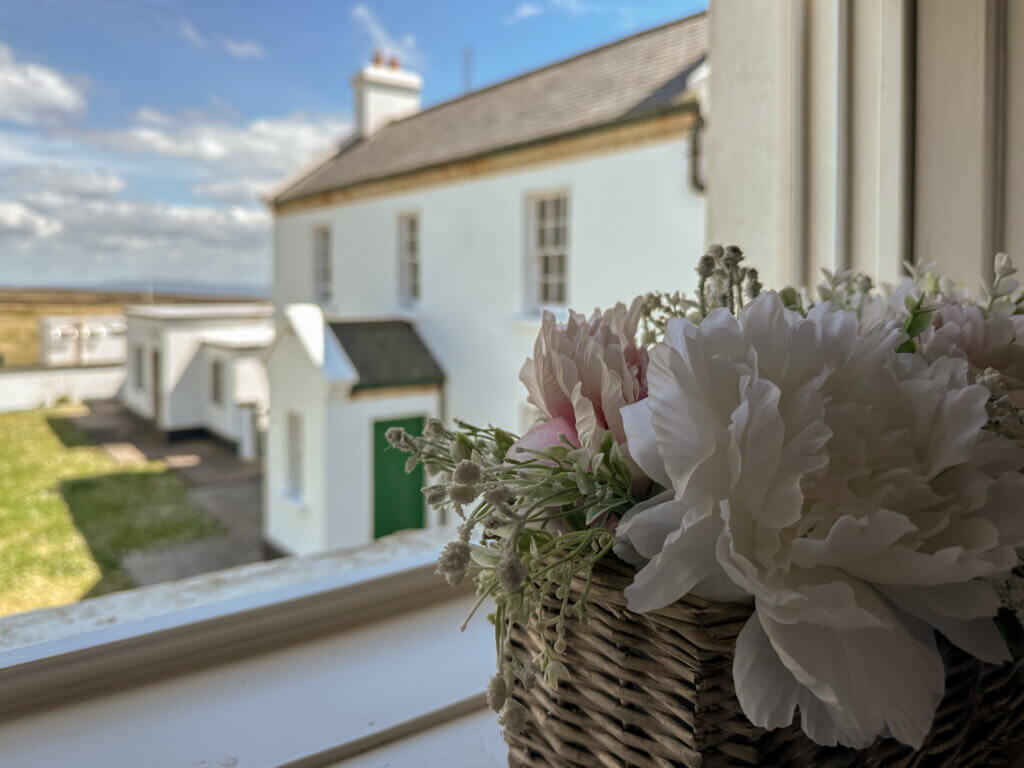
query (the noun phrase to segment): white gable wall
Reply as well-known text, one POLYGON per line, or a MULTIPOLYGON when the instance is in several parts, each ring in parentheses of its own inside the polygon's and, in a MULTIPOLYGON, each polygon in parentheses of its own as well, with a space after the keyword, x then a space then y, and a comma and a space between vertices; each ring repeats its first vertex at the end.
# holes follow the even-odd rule
POLYGON ((254 439, 255 434, 247 434, 247 426, 244 422, 253 418, 253 412, 265 413, 269 403, 269 394, 265 365, 257 353, 203 344, 195 356, 196 372, 201 392, 197 395, 205 399, 204 412, 205 426, 211 431, 227 440, 239 442, 239 450, 256 448, 253 446, 241 446, 245 439, 254 439), (221 402, 216 404, 213 399, 213 365, 216 360, 222 365, 221 402))
POLYGON ((161 338, 159 324, 147 318, 134 317, 126 319, 126 362, 127 376, 125 385, 120 394, 120 398, 127 408, 142 418, 153 419, 152 398, 153 377, 152 362, 152 350, 161 348, 161 338), (136 352, 138 348, 142 348, 142 388, 137 387, 135 368, 137 361, 136 352))
POLYGON ((264 480, 265 505, 264 534, 267 542, 284 551, 299 554, 324 550, 327 537, 326 511, 328 474, 333 468, 328 460, 327 437, 328 382, 313 364, 301 343, 289 326, 285 325, 281 329, 267 361, 267 375, 273 397, 273 404, 270 410, 266 449, 266 470, 264 480), (301 413, 303 425, 303 493, 301 497, 294 496, 287 488, 287 419, 290 412, 301 413))
POLYGON ((274 301, 279 310, 289 303, 313 301, 312 233, 315 226, 328 224, 332 229, 334 304, 327 314, 345 319, 400 315, 398 261, 398 216, 412 212, 419 214, 422 299, 412 316, 421 334, 447 373, 447 413, 473 421, 496 423, 518 431, 525 392, 516 375, 531 349, 539 326, 536 312, 528 311, 525 274, 528 201, 531 195, 563 190, 569 193, 570 223, 569 305, 588 312, 653 289, 693 289, 693 265, 704 247, 704 201, 688 184, 688 142, 679 138, 537 167, 276 217, 274 301))

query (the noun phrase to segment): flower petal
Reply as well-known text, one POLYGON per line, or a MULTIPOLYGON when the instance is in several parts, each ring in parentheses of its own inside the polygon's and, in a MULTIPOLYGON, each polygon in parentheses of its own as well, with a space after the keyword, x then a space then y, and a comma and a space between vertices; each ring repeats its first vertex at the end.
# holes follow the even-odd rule
MULTIPOLYGON (((635 612, 645 612, 659 609, 674 602, 691 591, 702 580, 719 572, 719 567, 714 555, 714 542, 722 523, 715 517, 707 516, 685 530, 679 527, 666 537, 661 548, 636 575, 632 584, 625 589, 628 608, 635 612)), ((669 502, 644 513, 650 515, 680 502, 669 502)), ((677 511, 679 507, 672 506, 673 511, 677 511)))
POLYGON ((993 619, 999 607, 999 598, 992 586, 984 582, 976 580, 967 582, 929 587, 887 587, 882 590, 885 595, 906 612, 924 621, 939 631, 953 644, 983 661, 990 663, 1001 663, 1011 660, 1011 655, 1004 639, 993 619))
POLYGON ((935 713, 944 692, 945 672, 931 629, 910 618, 900 628, 839 631, 806 623, 786 624, 773 621, 759 607, 760 620, 765 632, 783 663, 796 679, 824 703, 840 709, 849 722, 837 724, 840 743, 860 745, 867 734, 881 735, 886 727, 894 738, 917 749, 921 747, 930 730, 935 713))
POLYGON ((664 463, 658 451, 657 440, 652 424, 649 400, 646 399, 620 409, 629 452, 633 459, 646 475, 663 487, 671 489, 672 483, 665 469, 664 463))

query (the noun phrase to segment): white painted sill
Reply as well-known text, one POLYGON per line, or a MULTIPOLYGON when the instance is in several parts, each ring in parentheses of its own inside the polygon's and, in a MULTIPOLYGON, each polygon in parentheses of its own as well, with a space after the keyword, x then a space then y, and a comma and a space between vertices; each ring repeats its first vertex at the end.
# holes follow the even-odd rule
POLYGON ((474 601, 471 584, 454 591, 434 572, 439 548, 456 534, 451 528, 399 533, 356 549, 271 561, 0 619, 0 768, 28 765, 144 765, 157 753, 165 765, 221 765, 311 768, 341 764, 376 765, 413 750, 428 764, 451 764, 443 755, 474 753, 473 765, 496 768, 507 761, 497 724, 486 708, 482 691, 494 668, 492 629, 482 617, 461 634, 458 627, 474 601))
POLYGON ((73 695, 144 682, 149 674, 165 674, 179 664, 189 668, 243 652, 262 651, 325 631, 361 624, 459 594, 433 573, 440 548, 456 534, 448 527, 399 533, 358 548, 301 557, 287 557, 85 600, 77 603, 0 618, 0 720, 24 708, 64 699, 73 695))

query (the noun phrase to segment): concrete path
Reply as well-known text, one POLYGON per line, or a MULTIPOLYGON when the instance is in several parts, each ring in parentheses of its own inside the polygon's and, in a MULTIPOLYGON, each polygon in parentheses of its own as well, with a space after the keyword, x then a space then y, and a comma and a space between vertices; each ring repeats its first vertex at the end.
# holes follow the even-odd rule
POLYGON ((123 561, 123 566, 135 583, 140 586, 174 580, 263 560, 262 521, 263 515, 262 472, 258 462, 243 462, 236 457, 233 447, 204 434, 170 438, 157 432, 118 403, 105 401, 90 404, 88 413, 71 419, 75 425, 106 450, 118 464, 130 465, 152 460, 162 460, 182 477, 189 486, 188 497, 221 523, 227 529, 225 534, 183 544, 131 553, 123 561))

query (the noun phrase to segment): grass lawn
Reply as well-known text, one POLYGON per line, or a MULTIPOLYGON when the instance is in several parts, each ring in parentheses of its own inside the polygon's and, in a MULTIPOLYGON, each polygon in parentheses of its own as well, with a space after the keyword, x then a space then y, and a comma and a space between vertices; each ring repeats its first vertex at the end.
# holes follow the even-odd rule
POLYGON ((66 419, 74 410, 54 409, 0 414, 0 615, 66 603, 134 586, 120 564, 128 552, 193 540, 221 532, 221 526, 187 498, 185 482, 160 461, 130 466, 119 465, 101 448, 94 445, 66 419))

